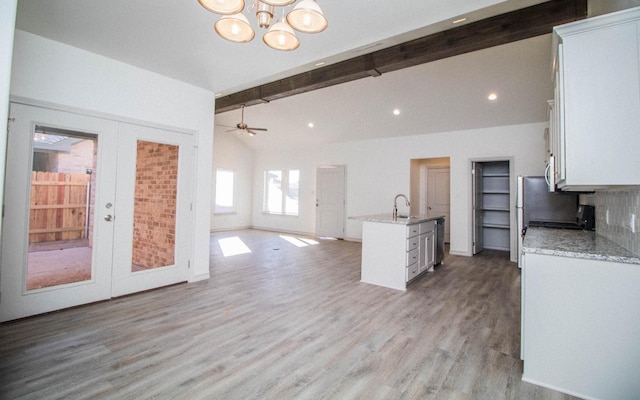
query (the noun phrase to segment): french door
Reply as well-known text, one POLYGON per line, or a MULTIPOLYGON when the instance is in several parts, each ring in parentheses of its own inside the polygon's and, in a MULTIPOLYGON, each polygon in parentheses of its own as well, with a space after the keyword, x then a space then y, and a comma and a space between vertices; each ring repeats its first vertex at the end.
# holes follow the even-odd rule
POLYGON ((190 209, 193 139, 191 135, 68 112, 12 103, 8 146, 0 274, 0 322, 107 299, 112 297, 188 280, 187 273, 192 219, 190 209))
MULTIPOLYGON (((192 224, 191 207, 191 177, 193 153, 192 136, 171 131, 121 123, 118 148, 117 181, 115 200, 117 205, 114 238, 112 297, 145 290, 187 280, 188 265, 191 246, 190 233, 192 224)), ((105 209, 106 219, 111 214, 105 209)))

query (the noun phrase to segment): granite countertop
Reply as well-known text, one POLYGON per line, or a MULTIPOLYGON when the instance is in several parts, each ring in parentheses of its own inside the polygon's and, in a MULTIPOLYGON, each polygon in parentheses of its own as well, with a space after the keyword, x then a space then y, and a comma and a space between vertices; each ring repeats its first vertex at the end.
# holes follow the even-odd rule
POLYGON ((531 253, 589 259, 634 264, 640 264, 640 256, 636 255, 610 240, 591 231, 586 231, 562 229, 540 228, 531 227, 527 229, 524 239, 522 250, 526 253, 531 253))
POLYGON ((415 224, 427 221, 436 220, 444 217, 445 216, 429 217, 422 215, 412 216, 403 218, 399 217, 396 219, 393 218, 392 214, 378 214, 374 215, 370 215, 349 217, 349 219, 357 220, 365 222, 392 223, 392 224, 409 225, 415 224))

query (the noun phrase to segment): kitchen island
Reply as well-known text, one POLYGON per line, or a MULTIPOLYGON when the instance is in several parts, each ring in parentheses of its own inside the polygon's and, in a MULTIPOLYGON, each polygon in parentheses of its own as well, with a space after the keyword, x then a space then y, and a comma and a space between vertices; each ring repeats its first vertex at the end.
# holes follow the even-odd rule
POLYGON ((363 222, 361 282, 405 291, 409 283, 428 271, 432 271, 436 261, 436 221, 441 219, 444 224, 444 216, 434 217, 418 216, 404 217, 400 216, 395 218, 390 214, 380 214, 349 218, 363 222))
POLYGON ((524 361, 523 380, 580 397, 595 399, 633 399, 640 393, 640 381, 638 377, 640 366, 640 257, 594 232, 541 228, 529 228, 525 236, 522 250, 524 254, 521 281, 521 357, 524 361))

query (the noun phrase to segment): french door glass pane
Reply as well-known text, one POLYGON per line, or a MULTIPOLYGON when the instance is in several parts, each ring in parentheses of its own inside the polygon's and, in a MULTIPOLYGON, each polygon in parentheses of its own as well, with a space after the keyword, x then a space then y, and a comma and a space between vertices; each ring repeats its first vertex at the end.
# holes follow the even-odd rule
POLYGON ((175 261, 176 205, 177 195, 179 146, 139 140, 137 141, 134 201, 132 272, 174 265, 175 261))
POLYGON ((32 171, 31 176, 29 212, 29 240, 26 284, 28 290, 38 289, 65 284, 91 280, 92 276, 93 220, 95 190, 95 176, 97 149, 97 138, 92 135, 36 125, 33 137, 32 171))

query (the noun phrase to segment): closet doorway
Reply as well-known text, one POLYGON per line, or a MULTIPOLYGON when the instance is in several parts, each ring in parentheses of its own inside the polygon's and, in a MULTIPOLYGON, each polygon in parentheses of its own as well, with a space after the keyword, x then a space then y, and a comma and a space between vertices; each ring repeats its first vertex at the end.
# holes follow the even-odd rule
POLYGON ((511 183, 510 160, 498 160, 494 161, 472 161, 473 195, 473 219, 473 255, 486 249, 505 251, 510 251, 511 247, 511 183))

